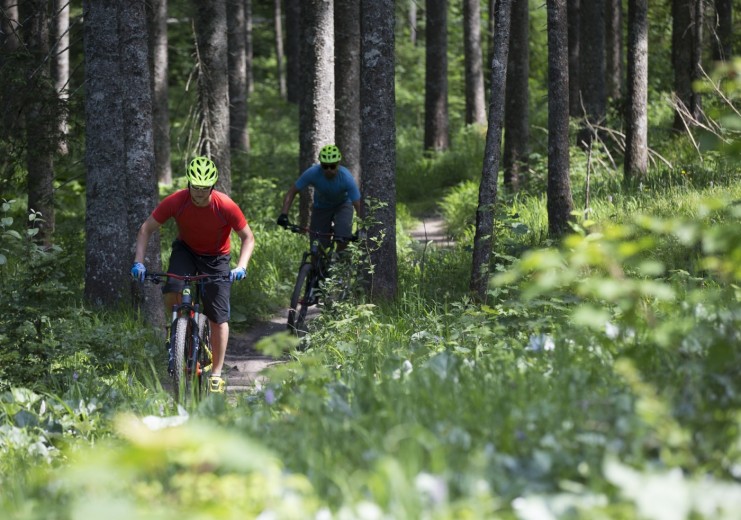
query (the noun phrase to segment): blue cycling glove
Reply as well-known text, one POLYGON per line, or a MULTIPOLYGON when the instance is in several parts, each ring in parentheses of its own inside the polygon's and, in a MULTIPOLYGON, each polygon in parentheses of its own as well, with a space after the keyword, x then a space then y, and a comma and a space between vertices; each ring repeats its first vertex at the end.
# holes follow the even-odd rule
POLYGON ((239 268, 232 269, 230 273, 230 277, 229 278, 231 282, 238 281, 244 279, 246 276, 246 269, 242 267, 237 267, 239 268))
POLYGON ((140 262, 133 263, 131 270, 131 276, 141 282, 145 280, 146 271, 146 267, 140 262))

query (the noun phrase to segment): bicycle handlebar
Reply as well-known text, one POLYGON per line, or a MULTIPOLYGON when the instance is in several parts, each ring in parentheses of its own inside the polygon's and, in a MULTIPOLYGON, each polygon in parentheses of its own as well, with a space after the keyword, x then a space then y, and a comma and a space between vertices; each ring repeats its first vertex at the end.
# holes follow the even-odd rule
POLYGON ((358 233, 355 234, 350 237, 336 237, 334 233, 325 233, 312 230, 308 228, 299 226, 291 223, 289 223, 284 226, 286 230, 299 234, 308 234, 312 236, 327 237, 333 240, 338 241, 358 241, 358 233))
POLYGON ((187 283, 197 281, 229 281, 229 274, 209 274, 187 275, 179 275, 174 273, 146 272, 145 275, 145 279, 149 280, 153 283, 158 284, 161 282, 161 278, 172 278, 183 281, 187 283))

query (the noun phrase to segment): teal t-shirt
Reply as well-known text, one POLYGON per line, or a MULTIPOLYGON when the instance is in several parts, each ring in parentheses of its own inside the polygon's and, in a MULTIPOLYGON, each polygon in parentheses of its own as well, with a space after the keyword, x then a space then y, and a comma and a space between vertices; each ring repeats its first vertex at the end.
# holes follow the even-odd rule
POLYGON ((354 202, 360 200, 360 194, 359 189, 352 175, 348 169, 340 165, 336 176, 330 180, 325 177, 323 170, 320 164, 316 164, 304 171, 295 183, 295 187, 300 190, 310 185, 314 187, 314 207, 319 208, 333 208, 347 202, 354 202))

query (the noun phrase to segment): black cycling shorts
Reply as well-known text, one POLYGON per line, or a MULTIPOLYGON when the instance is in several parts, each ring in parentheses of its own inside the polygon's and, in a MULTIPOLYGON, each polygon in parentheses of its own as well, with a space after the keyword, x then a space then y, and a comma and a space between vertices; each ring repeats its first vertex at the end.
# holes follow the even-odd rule
MULTIPOLYGON (((230 255, 206 256, 196 254, 180 240, 175 240, 172 244, 172 250, 169 262, 168 272, 180 275, 213 274, 221 274, 228 275, 230 271, 230 255)), ((197 282, 201 290, 201 300, 203 307, 203 312, 209 319, 217 324, 227 322, 230 316, 230 292, 231 284, 228 280, 197 282)), ((183 281, 169 277, 162 290, 164 293, 175 292, 180 293, 184 285, 183 281)))

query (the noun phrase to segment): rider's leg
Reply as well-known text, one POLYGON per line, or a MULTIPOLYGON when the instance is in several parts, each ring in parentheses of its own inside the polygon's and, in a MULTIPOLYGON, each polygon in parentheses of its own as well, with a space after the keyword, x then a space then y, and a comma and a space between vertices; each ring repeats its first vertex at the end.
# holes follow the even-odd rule
POLYGON ((229 333, 229 326, 228 322, 225 322, 218 324, 210 320, 211 334, 211 344, 213 359, 212 376, 220 376, 223 368, 228 341, 229 333))

